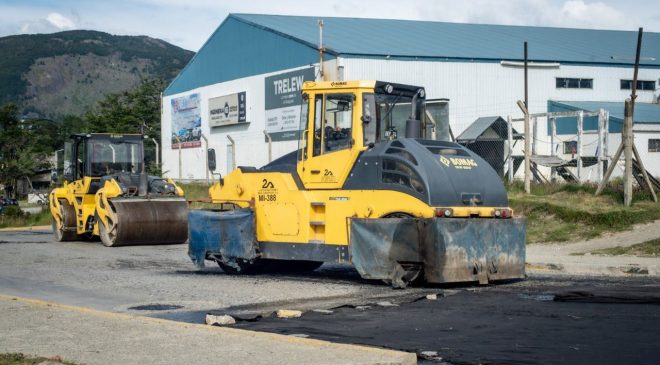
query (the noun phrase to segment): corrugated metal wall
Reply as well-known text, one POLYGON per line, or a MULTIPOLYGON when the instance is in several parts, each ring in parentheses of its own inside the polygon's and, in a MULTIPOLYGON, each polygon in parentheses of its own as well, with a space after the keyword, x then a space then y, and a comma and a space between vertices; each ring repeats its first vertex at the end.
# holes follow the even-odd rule
MULTIPOLYGON (((498 63, 472 62, 443 62, 345 58, 341 58, 340 62, 344 65, 344 74, 346 79, 373 79, 425 86, 428 98, 449 98, 450 121, 454 134, 458 135, 478 117, 491 116, 523 116, 515 102, 524 98, 523 69, 519 67, 502 66, 498 63)), ((529 109, 531 113, 546 112, 548 100, 573 100, 622 101, 629 96, 630 90, 620 90, 620 79, 632 79, 632 68, 616 67, 574 66, 562 65, 556 68, 529 68, 529 109), (555 77, 593 78, 593 89, 557 89, 555 81, 555 77)), ((639 69, 639 79, 656 80, 660 79, 660 69, 639 69)), ((639 91, 638 102, 652 102, 654 95, 653 91, 639 91)), ((543 131, 539 131, 539 135, 546 134, 544 126, 543 131)))
MULTIPOLYGON (((458 135, 478 117, 499 115, 505 118, 510 115, 515 118, 523 116, 515 103, 523 97, 523 69, 517 67, 503 66, 498 63, 411 61, 376 59, 341 58, 326 63, 328 75, 335 78, 336 66, 342 66, 344 79, 373 79, 426 86, 427 98, 449 98, 450 121, 454 135, 458 135)), ((279 69, 272 73, 256 75, 193 89, 187 93, 200 92, 202 101, 201 108, 203 132, 210 140, 210 146, 218 151, 218 166, 221 173, 226 174, 226 135, 230 134, 237 142, 237 165, 261 166, 267 162, 267 147, 263 135, 265 114, 264 109, 264 77, 288 70, 279 69), (209 129, 206 120, 208 116, 208 98, 247 91, 247 118, 250 124, 245 126, 234 126, 209 129)), ((630 90, 620 90, 620 79, 632 78, 632 69, 623 67, 569 66, 562 65, 554 68, 534 69, 529 70, 530 112, 547 112, 548 99, 561 100, 623 101, 629 94, 630 90), (593 89, 557 89, 555 77, 593 78, 593 89)), ((184 179, 196 179, 205 178, 204 148, 183 149, 183 164, 182 175, 184 179)), ((178 150, 172 150, 168 137, 162 141, 164 168, 168 176, 178 178, 178 150)), ((538 154, 550 154, 550 147, 545 118, 538 121, 538 137, 537 150, 538 154)), ((297 141, 273 142, 274 159, 296 149, 297 141)), ((164 101, 162 136, 170 136, 170 100, 172 96, 167 96, 164 101)), ((657 80, 660 76, 660 69, 640 69, 639 79, 657 80)), ((638 102, 649 102, 653 100, 653 91, 640 91, 638 102)), ((595 153, 592 149, 595 136, 585 135, 585 153, 595 153)), ((616 149, 617 137, 612 134, 610 150, 616 149)), ((513 127, 522 132, 522 122, 513 127)))

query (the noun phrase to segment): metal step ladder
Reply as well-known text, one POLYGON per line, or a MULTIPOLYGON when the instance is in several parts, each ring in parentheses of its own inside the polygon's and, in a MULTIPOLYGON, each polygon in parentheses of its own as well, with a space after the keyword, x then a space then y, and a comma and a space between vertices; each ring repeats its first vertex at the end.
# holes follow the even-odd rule
POLYGON ((326 205, 325 202, 311 202, 310 207, 310 221, 309 219, 310 232, 309 243, 320 244, 325 243, 325 209, 326 205))

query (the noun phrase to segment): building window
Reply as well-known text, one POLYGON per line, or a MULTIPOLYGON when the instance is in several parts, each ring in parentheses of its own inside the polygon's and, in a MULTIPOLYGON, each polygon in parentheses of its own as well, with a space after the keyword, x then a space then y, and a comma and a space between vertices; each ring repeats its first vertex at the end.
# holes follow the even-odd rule
MULTIPOLYGON (((655 81, 637 80, 637 90, 645 90, 654 91, 656 86, 656 85, 655 81)), ((631 90, 632 86, 632 80, 620 80, 620 86, 621 90, 631 90)))
POLYGON ((556 78, 556 88, 570 88, 589 89, 593 89, 593 79, 573 78, 556 78))
POLYGON ((660 139, 649 139, 648 142, 648 152, 660 152, 660 139))
POLYGON ((566 154, 576 154, 577 152, 577 141, 566 141, 564 142, 563 143, 563 153, 566 154))

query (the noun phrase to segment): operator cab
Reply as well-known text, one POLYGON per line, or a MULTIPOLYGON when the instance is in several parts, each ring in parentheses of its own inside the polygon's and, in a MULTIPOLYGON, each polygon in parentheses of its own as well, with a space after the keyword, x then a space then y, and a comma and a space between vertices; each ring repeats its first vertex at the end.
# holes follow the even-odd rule
POLYGON ((356 81, 314 82, 304 83, 300 130, 301 136, 298 157, 298 173, 306 187, 335 189, 340 187, 360 153, 381 143, 405 137, 451 141, 448 132, 448 120, 435 117, 425 109, 425 89, 421 87, 375 81, 356 81))
POLYGON ((65 143, 64 156, 64 180, 68 182, 80 181, 82 191, 86 194, 95 194, 103 185, 106 180, 115 179, 131 193, 136 195, 142 186, 146 186, 148 178, 144 172, 144 161, 143 136, 138 134, 107 134, 76 134, 71 136, 71 141, 65 143))
POLYGON ((138 174, 142 171, 143 157, 143 141, 141 135, 105 134, 77 134, 71 136, 71 142, 65 142, 64 159, 64 178, 68 181, 73 181, 88 177, 96 178, 123 173, 138 174))

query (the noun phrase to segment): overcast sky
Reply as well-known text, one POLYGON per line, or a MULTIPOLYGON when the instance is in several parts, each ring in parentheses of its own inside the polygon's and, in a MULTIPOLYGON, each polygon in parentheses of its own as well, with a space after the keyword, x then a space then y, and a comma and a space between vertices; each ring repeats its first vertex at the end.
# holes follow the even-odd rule
POLYGON ((660 0, 501 0, 327 0, 323 1, 275 0, 95 0, 0 0, 0 36, 29 33, 46 33, 76 29, 89 29, 124 35, 145 35, 162 39, 186 49, 197 51, 229 13, 247 13, 301 15, 319 17, 330 16, 380 18, 495 24, 634 30, 641 26, 647 31, 660 32, 660 0))

